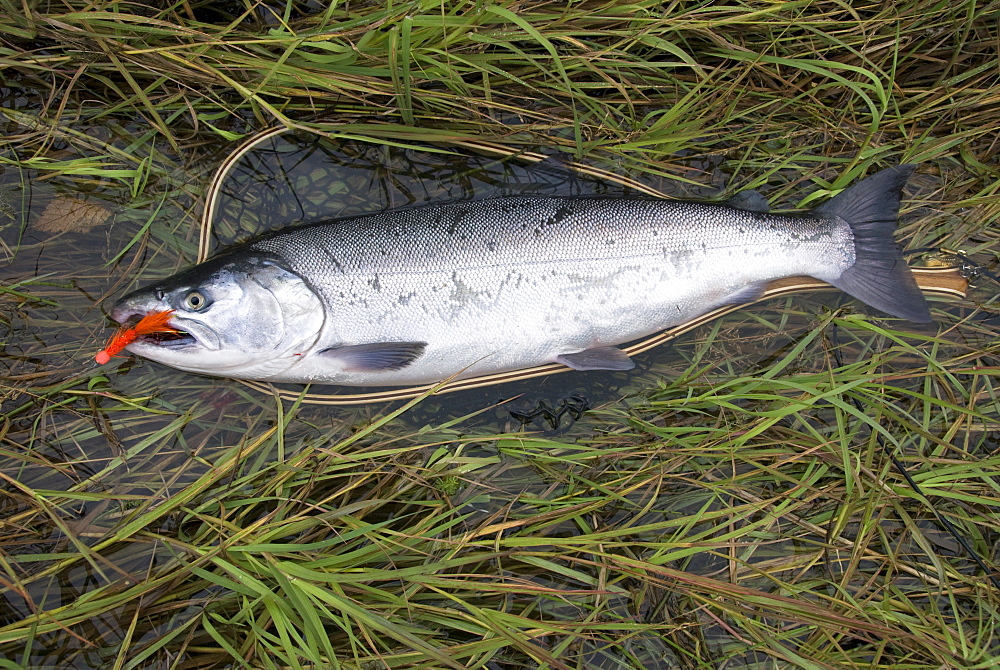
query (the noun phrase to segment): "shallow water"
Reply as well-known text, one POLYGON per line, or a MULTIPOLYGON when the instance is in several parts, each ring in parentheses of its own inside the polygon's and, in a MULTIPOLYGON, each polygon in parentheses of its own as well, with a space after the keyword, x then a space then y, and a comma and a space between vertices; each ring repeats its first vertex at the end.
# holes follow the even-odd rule
MULTIPOLYGON (((165 155, 153 156, 171 176, 147 191, 133 191, 126 176, 80 174, 42 180, 34 173, 5 165, 0 175, 5 264, 2 270, 4 347, 0 360, 5 369, 3 410, 9 417, 0 471, 26 488, 50 492, 61 504, 59 518, 77 542, 97 547, 143 506, 169 504, 236 449, 253 455, 232 469, 231 486, 239 486, 240 476, 308 449, 330 450, 400 404, 354 407, 292 406, 231 381, 190 375, 146 361, 127 359, 99 368, 91 360, 110 330, 105 311, 122 292, 177 271, 196 258, 201 192, 222 154, 201 149, 185 160, 165 155), (68 200, 88 206, 40 227, 53 204, 68 200), (61 383, 68 392, 33 401, 33 388, 61 383), (257 447, 253 443, 289 416, 295 412, 286 429, 257 447)), ((737 372, 766 367, 795 344, 825 305, 840 304, 840 295, 819 294, 780 300, 719 321, 638 358, 636 370, 626 373, 570 373, 429 398, 358 443, 360 451, 436 443, 446 454, 425 446, 393 457, 433 479, 438 458, 452 466, 461 458, 477 464, 450 502, 468 530, 504 509, 511 518, 533 516, 551 508, 559 485, 578 485, 546 446, 501 439, 498 434, 524 428, 560 438, 562 448, 584 437, 615 445, 623 428, 612 418, 638 405, 635 417, 657 421, 640 410, 647 397, 670 398, 688 392, 671 384, 707 366, 737 372), (574 422, 561 409, 603 408, 574 422)), ((221 247, 273 228, 395 207, 513 193, 570 195, 626 192, 622 187, 578 177, 557 162, 537 167, 437 146, 433 151, 283 136, 246 157, 226 182, 213 230, 214 246, 221 247)), ((9 522, 32 521, 9 536, 4 550, 26 575, 52 569, 50 577, 31 580, 28 593, 6 593, 2 616, 8 624, 30 615, 34 604, 70 603, 125 576, 155 572, 175 558, 175 550, 153 539, 102 552, 102 560, 59 567, 58 561, 79 555, 63 528, 28 515, 14 497, 7 497, 3 514, 9 522)), ((595 526, 657 524, 697 510, 716 511, 733 502, 677 481, 648 501, 644 490, 592 516, 595 526)), ((112 610, 85 624, 99 651, 70 636, 50 635, 34 651, 39 662, 73 656, 78 667, 101 667, 122 638, 131 612, 112 610)), ((180 537, 196 515, 179 509, 148 532, 180 537)), ((699 553, 682 562, 684 568, 700 575, 721 570, 726 561, 717 554, 699 553)), ((775 534, 756 560, 795 556, 796 544, 775 534)), ((661 641, 636 636, 634 654, 653 659, 668 654, 661 641)), ((614 609, 623 615, 658 616, 655 598, 638 606, 623 599, 614 609)), ((121 146, 130 133, 88 129, 100 146, 121 146)), ((671 195, 705 198, 708 188, 681 189, 674 181, 654 184, 671 195)), ((596 647, 588 652, 594 667, 613 666, 613 655, 596 647)), ((407 510, 389 504, 370 516, 376 520, 395 519, 407 510)), ((173 624, 161 621, 145 630, 137 641, 154 640, 173 624)), ((580 529, 569 522, 547 530, 551 537, 570 537, 580 529)), ((541 570, 530 577, 540 585, 569 583, 541 570)), ((195 606, 175 613, 175 621, 186 621, 200 610, 195 606)), ((656 542, 657 533, 635 533, 634 542, 656 542)), ((213 593, 186 594, 196 603, 213 593)), ((547 603, 554 618, 564 605, 547 603)), ((669 452, 655 457, 669 464, 669 452)), ((694 535, 712 526, 690 528, 694 535)))

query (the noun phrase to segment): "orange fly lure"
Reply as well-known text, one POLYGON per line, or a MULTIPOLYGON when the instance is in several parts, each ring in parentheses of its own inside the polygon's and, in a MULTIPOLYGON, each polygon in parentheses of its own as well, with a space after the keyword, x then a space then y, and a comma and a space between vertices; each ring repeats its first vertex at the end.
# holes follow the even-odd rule
POLYGON ((104 365, 141 335, 156 333, 175 333, 181 331, 168 325, 167 322, 173 314, 173 310, 150 312, 140 319, 134 326, 128 327, 124 325, 117 330, 109 340, 105 348, 96 354, 95 359, 98 364, 104 365))

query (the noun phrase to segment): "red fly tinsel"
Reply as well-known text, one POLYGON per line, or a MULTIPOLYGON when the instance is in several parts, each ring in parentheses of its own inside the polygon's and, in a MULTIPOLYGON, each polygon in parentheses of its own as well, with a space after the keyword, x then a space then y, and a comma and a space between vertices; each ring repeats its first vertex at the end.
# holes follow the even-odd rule
POLYGON ((95 359, 97 363, 102 365, 107 363, 139 336, 154 333, 175 333, 180 331, 166 324, 171 317, 174 310, 165 311, 151 312, 142 317, 134 326, 123 325, 112 335, 105 348, 96 354, 95 359))

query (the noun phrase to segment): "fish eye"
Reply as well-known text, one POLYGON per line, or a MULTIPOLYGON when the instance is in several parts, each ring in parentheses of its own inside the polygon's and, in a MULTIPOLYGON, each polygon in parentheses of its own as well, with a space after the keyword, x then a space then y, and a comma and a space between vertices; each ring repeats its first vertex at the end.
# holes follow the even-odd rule
POLYGON ((184 307, 192 311, 200 311, 208 306, 209 302, 206 296, 202 293, 198 291, 192 291, 185 296, 183 303, 184 307))

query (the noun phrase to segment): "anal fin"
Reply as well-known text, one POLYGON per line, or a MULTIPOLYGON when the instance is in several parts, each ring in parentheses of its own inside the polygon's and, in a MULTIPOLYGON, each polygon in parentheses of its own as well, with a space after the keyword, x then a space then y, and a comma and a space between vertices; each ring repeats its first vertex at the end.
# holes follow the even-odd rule
POLYGON ((560 363, 576 370, 629 370, 634 368, 635 364, 624 351, 612 346, 604 346, 590 349, 574 353, 558 355, 555 360, 560 363))

